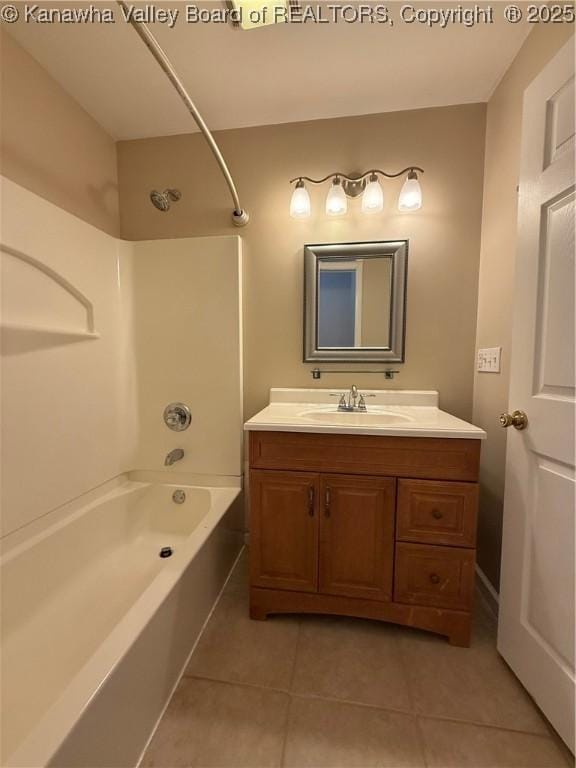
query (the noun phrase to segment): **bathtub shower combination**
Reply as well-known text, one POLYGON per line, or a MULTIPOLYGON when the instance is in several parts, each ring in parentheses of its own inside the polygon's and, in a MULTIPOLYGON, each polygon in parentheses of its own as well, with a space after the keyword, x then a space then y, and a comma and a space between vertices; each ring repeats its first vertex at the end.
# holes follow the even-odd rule
MULTIPOLYGON (((242 472, 242 388, 241 243, 237 236, 127 243, 107 235, 2 177, 2 192, 2 479, 2 766, 135 766, 242 546, 241 478, 242 472), (176 422, 168 404, 184 407, 186 426, 176 422)), ((178 93, 206 139, 223 174, 233 201, 232 222, 240 228, 249 222, 220 149, 157 41, 142 22, 130 21, 178 93)), ((179 190, 152 191, 151 200, 162 213, 181 198, 179 190)))
POLYGON ((168 701, 198 637, 243 546, 242 462, 241 257, 239 237, 221 237, 125 243, 103 233, 3 178, 2 287, 2 671, 2 766, 135 767, 168 701), (191 407, 186 431, 175 431, 163 417, 167 405, 183 402, 191 407))

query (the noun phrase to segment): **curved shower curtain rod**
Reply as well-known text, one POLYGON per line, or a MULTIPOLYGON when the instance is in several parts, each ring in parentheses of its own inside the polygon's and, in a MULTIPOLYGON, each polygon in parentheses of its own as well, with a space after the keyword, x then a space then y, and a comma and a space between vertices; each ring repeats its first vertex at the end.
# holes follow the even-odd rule
POLYGON ((130 12, 128 5, 124 0, 117 0, 118 4, 122 7, 125 17, 131 24, 154 57, 180 96, 206 140, 223 174, 233 200, 234 208, 232 215, 233 223, 237 226, 245 226, 249 220, 249 214, 241 207, 238 194, 232 177, 225 160, 213 136, 175 71, 170 61, 146 24, 135 20, 130 12))

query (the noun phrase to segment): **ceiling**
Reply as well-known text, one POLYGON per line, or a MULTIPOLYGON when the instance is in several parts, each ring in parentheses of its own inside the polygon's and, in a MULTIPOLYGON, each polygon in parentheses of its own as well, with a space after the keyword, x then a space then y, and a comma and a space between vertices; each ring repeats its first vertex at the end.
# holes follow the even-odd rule
MULTIPOLYGON (((494 3, 494 23, 468 27, 456 23, 443 28, 400 22, 399 15, 403 3, 388 2, 394 25, 343 22, 276 24, 243 31, 226 23, 188 23, 183 19, 187 2, 155 2, 155 8, 180 9, 180 17, 172 29, 160 23, 149 24, 212 130, 486 101, 527 36, 529 25, 507 23, 502 16, 504 4, 494 3)), ((132 27, 123 21, 116 4, 92 3, 99 8, 115 8, 116 24, 15 23, 9 31, 115 139, 130 139, 191 132, 195 127, 189 114, 132 27)), ((195 3, 202 8, 223 8, 223 2, 195 3)), ((455 7, 463 3, 434 3, 434 9, 455 7)), ((39 3, 40 7, 66 7, 71 3, 39 3)), ((414 2, 415 7, 430 7, 430 3, 414 2)), ((89 3, 73 3, 77 8, 89 3)))

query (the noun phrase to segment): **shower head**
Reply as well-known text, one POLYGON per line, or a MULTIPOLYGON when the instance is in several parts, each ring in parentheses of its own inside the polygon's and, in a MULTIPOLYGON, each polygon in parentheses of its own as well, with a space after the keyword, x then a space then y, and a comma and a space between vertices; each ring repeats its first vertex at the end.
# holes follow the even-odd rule
POLYGON ((154 206, 160 211, 165 212, 169 210, 172 202, 178 202, 181 198, 181 192, 176 189, 167 189, 162 192, 158 192, 157 190, 153 190, 150 194, 150 199, 154 206))

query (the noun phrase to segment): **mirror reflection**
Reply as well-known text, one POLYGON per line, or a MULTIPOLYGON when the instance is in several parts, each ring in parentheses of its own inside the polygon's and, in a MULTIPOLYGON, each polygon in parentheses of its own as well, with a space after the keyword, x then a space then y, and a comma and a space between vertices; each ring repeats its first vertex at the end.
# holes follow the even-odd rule
POLYGON ((404 347, 406 312, 406 290, 408 241, 403 240, 347 243, 307 244, 304 249, 305 282, 304 289, 304 361, 404 362, 404 347))
POLYGON ((391 254, 364 258, 344 259, 318 258, 317 303, 318 307, 317 330, 317 349, 344 348, 390 348, 391 310, 393 264, 391 254))

